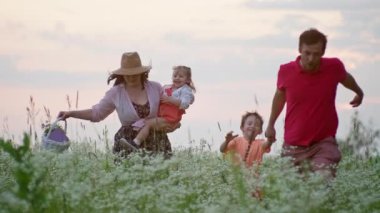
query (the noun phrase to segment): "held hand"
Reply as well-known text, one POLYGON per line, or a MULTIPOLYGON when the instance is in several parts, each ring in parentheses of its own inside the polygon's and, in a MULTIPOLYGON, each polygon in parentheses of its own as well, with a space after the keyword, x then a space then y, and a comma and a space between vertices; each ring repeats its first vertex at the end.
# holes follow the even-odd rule
POLYGON ((350 105, 352 105, 352 107, 357 107, 362 103, 363 97, 364 96, 355 95, 355 96, 351 102, 350 101, 350 105))
POLYGON ((265 132, 265 137, 266 137, 268 141, 272 143, 276 141, 276 131, 274 127, 270 127, 268 126, 265 132))
POLYGON ((273 143, 268 141, 266 141, 262 143, 262 149, 265 150, 270 148, 273 143))
POLYGON ((239 135, 233 135, 233 131, 231 131, 227 133, 225 137, 225 140, 227 144, 232 140, 238 136, 239 135))

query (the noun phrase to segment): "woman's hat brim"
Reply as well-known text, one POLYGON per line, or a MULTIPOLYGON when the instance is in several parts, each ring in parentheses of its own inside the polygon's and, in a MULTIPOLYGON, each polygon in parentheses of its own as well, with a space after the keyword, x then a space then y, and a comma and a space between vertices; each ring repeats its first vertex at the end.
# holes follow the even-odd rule
POLYGON ((121 75, 136 75, 151 71, 149 70, 153 67, 149 66, 140 66, 142 67, 128 68, 120 68, 112 72, 112 74, 121 75))

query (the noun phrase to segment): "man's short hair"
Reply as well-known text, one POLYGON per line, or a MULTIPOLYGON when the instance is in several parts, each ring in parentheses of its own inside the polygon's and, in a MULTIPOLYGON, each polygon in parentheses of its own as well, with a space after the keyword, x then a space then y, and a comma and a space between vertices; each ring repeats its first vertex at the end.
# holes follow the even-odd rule
POLYGON ((322 33, 316 29, 314 28, 310 28, 302 33, 299 38, 299 50, 301 50, 301 48, 302 44, 306 44, 308 45, 315 44, 319 42, 322 42, 323 46, 322 47, 323 53, 324 55, 327 43, 327 36, 322 33))

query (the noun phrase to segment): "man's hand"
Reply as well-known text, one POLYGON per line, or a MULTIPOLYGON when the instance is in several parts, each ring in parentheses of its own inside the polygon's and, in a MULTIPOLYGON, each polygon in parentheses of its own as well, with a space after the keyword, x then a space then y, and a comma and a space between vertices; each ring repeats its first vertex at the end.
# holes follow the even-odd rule
POLYGON ((341 83, 343 86, 351 90, 356 94, 355 96, 350 103, 352 106, 353 107, 358 107, 362 102, 364 95, 363 91, 362 90, 358 84, 356 82, 353 76, 349 73, 347 73, 346 77, 341 83))
POLYGON ((276 141, 276 131, 274 127, 270 126, 268 126, 265 132, 265 137, 266 137, 268 141, 272 143, 276 141))
POLYGON ((265 150, 270 148, 273 143, 269 141, 266 141, 262 143, 262 149, 265 150))
POLYGON ((352 107, 359 107, 357 106, 361 105, 363 98, 363 96, 355 95, 355 96, 350 103, 351 106, 352 104, 352 107))

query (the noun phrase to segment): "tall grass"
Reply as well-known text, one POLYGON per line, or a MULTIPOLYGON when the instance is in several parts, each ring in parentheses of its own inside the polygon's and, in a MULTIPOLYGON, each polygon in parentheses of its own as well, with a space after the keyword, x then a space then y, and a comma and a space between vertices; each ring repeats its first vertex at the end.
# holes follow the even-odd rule
MULTIPOLYGON (((309 173, 300 175, 288 160, 277 156, 265 157, 257 177, 255 168, 238 167, 225 160, 219 152, 211 151, 206 140, 202 140, 197 148, 181 148, 174 150, 174 156, 166 160, 160 155, 149 156, 142 153, 135 153, 124 159, 111 153, 108 139, 108 130, 104 129, 101 136, 95 139, 77 138, 67 152, 57 153, 39 149, 35 115, 39 111, 35 109, 32 97, 28 111, 29 130, 20 146, 12 140, 0 138, 0 212, 319 212, 380 212, 380 158, 377 152, 355 151, 359 150, 369 150, 379 138, 378 131, 368 127, 359 120, 356 113, 353 118, 353 129, 347 139, 340 142, 344 153, 336 178, 328 184, 320 175, 309 173), (365 141, 360 148, 348 145, 358 140, 365 141), (258 199, 251 194, 259 189, 263 199, 258 199), (106 148, 100 150, 95 144, 106 143, 106 148), (365 137, 367 132, 372 132, 371 137, 365 137)), ((46 121, 51 120, 49 109, 45 109, 46 121)), ((70 109, 71 103, 67 97, 70 109)), ((86 128, 81 126, 81 131, 86 128)))
POLYGON ((327 186, 323 178, 315 174, 308 174, 306 178, 300 175, 287 159, 276 157, 266 158, 260 169, 260 177, 255 177, 253 169, 247 169, 234 166, 222 158, 219 153, 192 148, 177 150, 171 159, 166 160, 161 156, 142 156, 142 153, 136 153, 124 160, 107 151, 95 150, 89 143, 73 143, 71 150, 60 154, 41 150, 31 150, 28 136, 25 136, 23 146, 15 147, 11 141, 0 140, 0 168, 2 172, 0 178, 0 212, 173 212, 380 212, 380 158, 375 156, 364 159, 353 155, 345 156, 340 165, 336 179, 327 186), (250 194, 259 188, 263 195, 261 202, 250 194))

